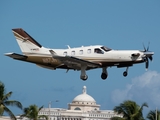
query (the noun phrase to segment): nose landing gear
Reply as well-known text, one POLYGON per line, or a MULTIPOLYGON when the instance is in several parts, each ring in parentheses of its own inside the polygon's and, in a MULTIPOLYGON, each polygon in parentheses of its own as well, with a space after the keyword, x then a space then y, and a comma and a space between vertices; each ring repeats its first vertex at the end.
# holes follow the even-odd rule
POLYGON ((125 71, 123 73, 124 78, 125 77, 129 74, 125 71))
POLYGON ((126 71, 123 72, 123 76, 126 77, 128 74, 128 70, 129 66, 128 68, 127 66, 126 71))

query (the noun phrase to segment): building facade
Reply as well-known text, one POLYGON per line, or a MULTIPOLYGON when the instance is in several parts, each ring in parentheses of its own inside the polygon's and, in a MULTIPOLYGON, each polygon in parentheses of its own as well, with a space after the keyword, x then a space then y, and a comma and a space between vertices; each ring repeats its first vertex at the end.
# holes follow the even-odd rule
POLYGON ((109 120, 113 117, 118 116, 118 117, 122 117, 122 115, 120 115, 116 114, 113 110, 100 110, 100 105, 96 104, 96 102, 94 98, 87 94, 87 90, 86 86, 83 86, 82 94, 79 95, 74 98, 72 102, 68 104, 68 109, 58 108, 51 108, 49 104, 49 108, 43 108, 39 113, 39 115, 47 115, 49 118, 49 120, 109 120))
MULTIPOLYGON (((48 116, 49 120, 109 120, 113 117, 119 116, 117 117, 124 117, 121 115, 116 114, 113 110, 100 110, 100 105, 96 104, 96 102, 94 98, 87 94, 87 90, 86 86, 83 86, 82 94, 79 95, 74 98, 72 102, 68 104, 68 109, 58 108, 51 108, 51 104, 50 103, 48 108, 43 108, 39 113, 39 115, 44 115, 48 116)), ((2 116, 1 115, 0 120, 10 120, 10 117, 6 117, 2 116)), ((19 118, 21 117, 17 116, 17 120, 29 120, 29 119, 25 117, 23 118, 19 118)), ((43 120, 45 119, 40 119, 43 120)))

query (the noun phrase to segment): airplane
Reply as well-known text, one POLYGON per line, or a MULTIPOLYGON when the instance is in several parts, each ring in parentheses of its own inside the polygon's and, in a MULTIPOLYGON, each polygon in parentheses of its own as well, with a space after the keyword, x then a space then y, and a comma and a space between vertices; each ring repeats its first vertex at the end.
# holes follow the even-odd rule
POLYGON ((107 68, 109 67, 116 66, 117 68, 126 67, 126 70, 122 73, 125 78, 128 74, 128 68, 134 65, 135 64, 141 63, 145 63, 145 66, 147 70, 149 66, 149 58, 152 62, 154 52, 149 51, 149 44, 147 48, 147 50, 143 44, 144 50, 115 50, 102 45, 83 46, 74 48, 71 48, 69 45, 67 49, 52 49, 44 47, 33 38, 25 31, 21 28, 14 28, 16 29, 12 29, 12 31, 14 35, 23 54, 11 53, 5 53, 5 55, 17 60, 33 63, 41 67, 53 70, 60 69, 66 69, 67 71, 71 69, 72 70, 76 70, 81 72, 80 77, 80 79, 84 80, 84 81, 88 79, 86 72, 88 70, 100 68, 102 69, 101 77, 104 81, 108 76, 107 68))

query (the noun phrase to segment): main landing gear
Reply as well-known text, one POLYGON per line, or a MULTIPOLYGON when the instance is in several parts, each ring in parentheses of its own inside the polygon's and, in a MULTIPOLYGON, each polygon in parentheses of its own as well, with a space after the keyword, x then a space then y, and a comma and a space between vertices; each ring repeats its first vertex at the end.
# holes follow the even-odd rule
POLYGON ((84 81, 85 81, 89 78, 88 77, 87 75, 83 75, 85 76, 80 76, 80 78, 84 81))
POLYGON ((103 69, 102 67, 102 72, 101 77, 103 80, 107 79, 108 76, 107 69, 105 66, 103 69))
MULTIPOLYGON (((82 66, 81 68, 81 72, 80 79, 83 79, 81 80, 85 81, 89 78, 88 77, 86 73, 86 70, 87 66, 82 66)), ((105 68, 102 68, 102 72, 101 77, 103 80, 107 79, 108 75, 107 71, 107 67, 103 67, 105 68)), ((123 76, 126 77, 128 74, 128 70, 129 66, 128 68, 127 66, 126 71, 123 72, 123 76)))
POLYGON ((82 66, 81 68, 81 72, 80 79, 83 79, 81 80, 85 81, 89 78, 88 77, 86 74, 86 70, 87 66, 82 66))
MULTIPOLYGON (((85 81, 89 78, 88 77, 86 73, 86 70, 87 66, 82 66, 81 68, 81 72, 80 79, 83 79, 81 80, 85 81)), ((107 67, 103 67, 105 68, 102 68, 102 72, 101 77, 103 80, 107 79, 108 75, 107 71, 107 67)))
POLYGON ((123 76, 126 77, 128 74, 128 68, 127 66, 126 71, 123 72, 123 76))

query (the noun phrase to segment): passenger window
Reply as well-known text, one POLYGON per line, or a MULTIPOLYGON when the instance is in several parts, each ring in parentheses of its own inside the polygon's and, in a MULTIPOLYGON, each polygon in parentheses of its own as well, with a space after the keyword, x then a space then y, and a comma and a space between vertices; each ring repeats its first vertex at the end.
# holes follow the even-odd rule
POLYGON ((64 55, 66 56, 67 54, 66 50, 63 54, 64 55))
POLYGON ((75 55, 75 51, 73 51, 72 50, 71 55, 75 55))
POLYGON ((80 50, 79 53, 81 56, 83 54, 83 50, 80 50))
POLYGON ((103 51, 98 48, 96 48, 95 47, 94 52, 99 54, 103 54, 103 51))
POLYGON ((91 49, 88 49, 87 52, 89 55, 91 53, 91 49))

